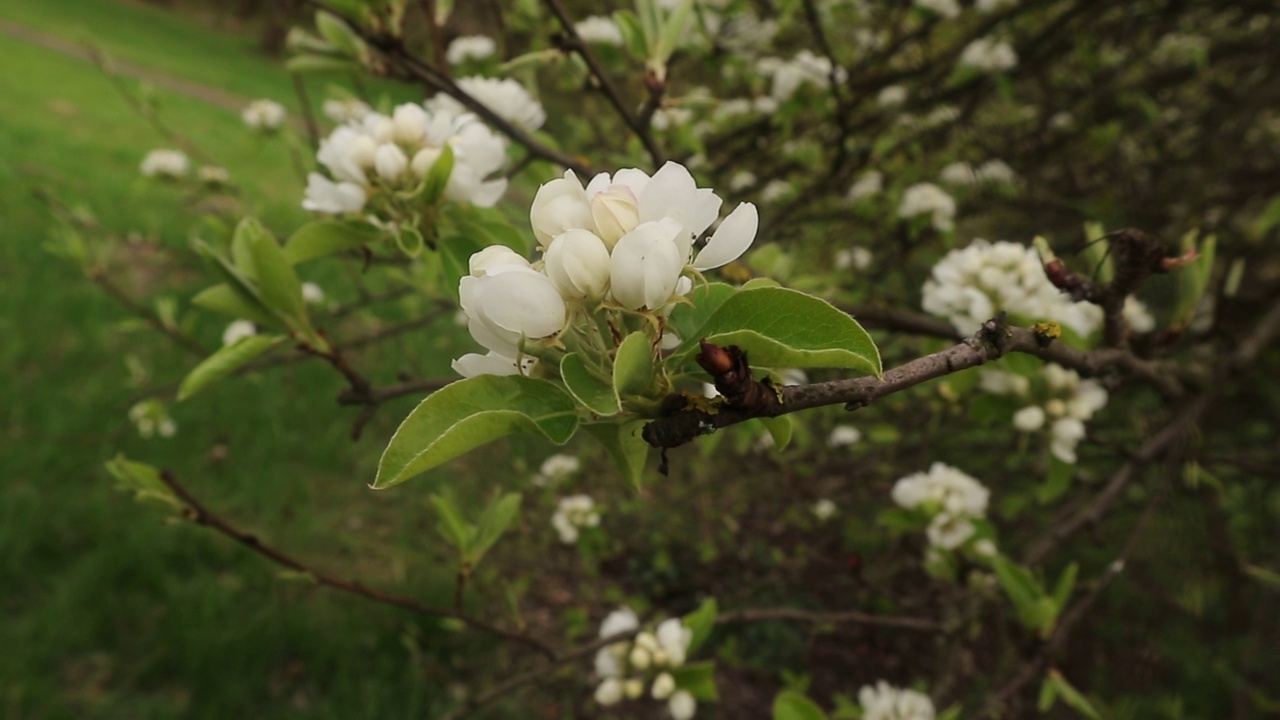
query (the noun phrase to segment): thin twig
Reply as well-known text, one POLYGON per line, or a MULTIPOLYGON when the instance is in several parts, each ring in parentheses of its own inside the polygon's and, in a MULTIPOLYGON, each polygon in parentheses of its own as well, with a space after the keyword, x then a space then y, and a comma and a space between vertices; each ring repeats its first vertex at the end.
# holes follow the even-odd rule
POLYGON ((211 352, 197 340, 166 323, 153 309, 135 300, 117 286, 103 270, 91 270, 87 274, 89 280, 130 312, 146 321, 152 327, 174 341, 179 347, 202 358, 211 352))
POLYGON ((752 608, 730 611, 718 615, 715 620, 715 625, 723 625, 785 620, 819 624, 863 624, 933 632, 945 630, 943 623, 932 619, 898 616, 878 615, 854 611, 826 612, 811 611, 799 608, 752 608))
POLYGON ((161 471, 160 478, 185 506, 184 516, 191 521, 210 528, 236 541, 279 565, 309 576, 315 583, 384 604, 399 607, 421 615, 455 619, 476 630, 533 648, 548 658, 557 658, 557 654, 550 646, 531 636, 499 627, 457 610, 427 604, 414 599, 371 588, 358 581, 339 578, 319 571, 308 565, 263 542, 257 536, 241 531, 208 509, 178 481, 173 472, 161 471))

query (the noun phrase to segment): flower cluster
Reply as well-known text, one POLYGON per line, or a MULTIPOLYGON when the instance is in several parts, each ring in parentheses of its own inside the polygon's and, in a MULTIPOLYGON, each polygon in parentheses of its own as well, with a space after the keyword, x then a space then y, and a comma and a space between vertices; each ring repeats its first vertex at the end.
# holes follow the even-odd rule
POLYGON ((267 99, 261 99, 253 101, 241 111, 241 118, 249 128, 262 132, 273 132, 281 127, 286 117, 286 110, 280 103, 267 99))
MULTIPOLYGON (((499 117, 526 130, 538 130, 546 120, 545 108, 516 80, 475 76, 458 79, 456 83, 459 89, 491 110, 499 117)), ((426 108, 433 113, 443 113, 461 115, 466 113, 464 106, 454 98, 442 92, 425 101, 426 108)))
MULTIPOLYGON (((936 264, 923 288, 922 308, 928 313, 946 318, 960 333, 971 334, 1000 310, 1025 320, 1058 322, 1082 336, 1087 336, 1101 326, 1103 311, 1094 304, 1074 302, 1051 283, 1044 272, 1042 261, 1034 248, 1005 241, 991 243, 982 239, 976 239, 965 248, 951 251, 936 264)), ((1140 300, 1129 297, 1124 308, 1125 317, 1136 331, 1146 332, 1154 327, 1154 321, 1140 300)))
POLYGON ((932 546, 946 550, 953 550, 963 545, 977 532, 972 520, 984 517, 989 499, 989 490, 975 479, 959 470, 940 462, 934 462, 927 472, 919 472, 898 480, 891 491, 893 500, 903 508, 922 511, 931 517, 926 536, 932 546))
MULTIPOLYGON (((374 217, 394 203, 397 193, 410 193, 419 186, 448 146, 452 150, 454 163, 443 195, 451 201, 471 203, 483 207, 493 206, 506 190, 507 181, 503 179, 486 180, 505 162, 506 141, 469 114, 444 111, 429 112, 421 105, 405 104, 397 107, 391 116, 372 111, 335 129, 320 145, 316 158, 329 172, 328 176, 314 172, 309 175, 303 207, 309 210, 334 214, 360 212, 371 202, 374 217)), ((399 215, 392 213, 383 220, 398 221, 399 215)))
POLYGON ((935 709, 931 700, 927 695, 911 689, 898 689, 881 680, 874 686, 865 686, 860 689, 858 698, 863 711, 862 720, 932 720, 935 716, 935 709))
MULTIPOLYGON (((803 84, 813 84, 824 86, 829 83, 833 68, 830 59, 824 56, 818 56, 807 50, 801 50, 790 60, 773 57, 761 58, 756 64, 756 69, 761 75, 773 78, 770 93, 773 99, 780 102, 790 99, 803 84)), ((835 68, 837 82, 844 82, 848 73, 842 68, 835 68)))
POLYGON ((578 542, 580 528, 598 527, 600 520, 600 512, 596 509, 593 499, 586 495, 575 495, 560 499, 557 509, 552 518, 552 523, 562 543, 571 544, 578 542))
MULTIPOLYGON (((637 699, 644 694, 646 684, 651 681, 649 693, 654 700, 666 700, 668 710, 675 720, 689 720, 696 713, 696 700, 690 692, 678 688, 671 671, 684 665, 692 633, 677 617, 660 622, 653 632, 645 631, 637 633, 632 641, 611 644, 598 651, 595 660, 595 670, 601 681, 594 694, 596 701, 603 706, 613 705, 625 699, 637 699)), ((624 607, 609 614, 602 623, 599 636, 605 638, 624 632, 634 632, 640 628, 639 620, 631 609, 624 607)))
POLYGON ((446 62, 452 65, 457 65, 469 60, 482 60, 493 56, 497 49, 496 42, 491 37, 481 36, 464 36, 456 38, 448 44, 445 56, 446 62))
POLYGON ((131 407, 128 413, 129 418, 134 424, 142 438, 147 439, 157 435, 164 438, 169 438, 175 436, 177 429, 177 423, 170 417, 166 404, 158 400, 153 399, 140 402, 131 407))
POLYGON ((1055 364, 1045 364, 1034 380, 1002 370, 984 370, 980 377, 979 388, 986 392, 1024 400, 1028 403, 1013 415, 1014 427, 1023 432, 1036 432, 1048 425, 1051 437, 1050 448, 1053 455, 1063 462, 1071 464, 1076 462, 1076 445, 1085 435, 1084 423, 1107 404, 1109 394, 1096 380, 1081 380, 1078 373, 1055 364))
MULTIPOLYGON (((522 342, 553 337, 565 329, 570 308, 597 307, 663 316, 692 286, 692 277, 738 258, 753 242, 758 224, 757 208, 748 202, 740 205, 721 222, 703 249, 693 256, 693 242, 717 220, 722 201, 711 189, 699 188, 687 168, 669 161, 651 177, 637 168, 598 174, 584 187, 572 172, 540 186, 531 206, 531 225, 544 256, 534 264, 501 245, 484 249, 470 258, 470 274, 460 280, 460 299, 472 337, 491 352, 486 356, 469 354, 453 362, 454 369, 464 375, 517 373, 522 342)), ((600 336, 594 328, 590 334, 592 344, 600 336)))
POLYGON ((536 486, 554 486, 566 480, 579 471, 581 467, 581 462, 577 457, 559 452, 547 458, 541 465, 538 472, 531 479, 531 483, 536 486))
POLYGON ((953 227, 953 219, 956 213, 956 204, 953 198, 938 186, 931 183, 917 183, 906 188, 901 199, 898 211, 900 217, 907 219, 923 215, 930 216, 932 225, 941 232, 950 231, 953 227))
POLYGON ((586 43, 595 43, 620 47, 624 44, 624 40, 621 30, 612 18, 605 16, 591 16, 575 23, 574 27, 579 37, 586 43))
POLYGON ((962 51, 958 61, 961 66, 973 68, 981 72, 992 73, 1004 72, 1016 67, 1018 60, 1016 52, 1011 45, 1006 42, 988 37, 977 39, 968 44, 962 51))
POLYGON ((165 149, 157 149, 149 152, 140 164, 139 169, 143 176, 175 178, 186 176, 191 171, 191 164, 187 155, 179 150, 165 149))
POLYGON ((966 162, 958 161, 945 166, 940 172, 939 179, 944 183, 961 186, 1012 184, 1018 180, 1018 176, 1010 166, 1001 160, 993 159, 975 167, 966 162))
POLYGON ((827 440, 828 447, 834 448, 850 446, 858 443, 861 439, 861 432, 854 426, 845 424, 841 424, 834 427, 829 434, 827 440))

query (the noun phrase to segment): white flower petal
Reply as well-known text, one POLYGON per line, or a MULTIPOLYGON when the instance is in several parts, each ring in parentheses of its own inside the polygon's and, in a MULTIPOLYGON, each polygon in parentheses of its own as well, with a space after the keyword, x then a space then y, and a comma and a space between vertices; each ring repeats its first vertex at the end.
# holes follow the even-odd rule
POLYGON ((722 266, 740 257, 753 243, 758 227, 758 211, 753 203, 742 203, 724 220, 713 234, 707 244, 699 253, 694 262, 694 267, 704 271, 722 266))

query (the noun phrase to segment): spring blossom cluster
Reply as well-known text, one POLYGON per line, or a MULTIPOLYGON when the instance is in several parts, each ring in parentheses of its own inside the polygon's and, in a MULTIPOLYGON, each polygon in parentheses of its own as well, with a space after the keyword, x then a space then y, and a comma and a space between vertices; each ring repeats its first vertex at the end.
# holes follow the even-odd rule
POLYGON ((975 479, 959 470, 940 462, 934 462, 927 472, 918 472, 898 480, 891 492, 893 500, 903 508, 922 511, 931 517, 926 536, 933 547, 945 550, 953 550, 961 546, 975 534, 976 530, 972 520, 984 517, 989 499, 989 490, 975 479))
MULTIPOLYGON (((625 699, 634 700, 645 694, 645 685, 651 681, 648 694, 653 700, 666 701, 668 711, 675 720, 688 720, 696 714, 696 700, 690 692, 678 688, 671 672, 685 664, 692 633, 677 617, 660 622, 653 631, 643 631, 636 634, 633 640, 611 644, 598 651, 595 657, 595 672, 602 680, 593 696, 601 706, 613 705, 625 699)), ((623 607, 610 613, 601 624, 599 637, 606 638, 619 633, 639 631, 640 625, 637 615, 630 608, 623 607)))
POLYGON ((1097 380, 1081 379, 1077 372, 1054 364, 1045 364, 1034 380, 1002 370, 985 370, 980 377, 979 388, 989 393, 1017 398, 1028 403, 1014 414, 1012 422, 1017 430, 1024 432, 1037 432, 1047 425, 1050 433, 1050 450, 1055 457, 1065 463, 1074 464, 1077 458, 1075 450, 1079 441, 1085 437, 1085 423, 1108 403, 1108 393, 1097 380))
POLYGON ((261 99, 253 101, 241 111, 241 118, 249 128, 263 132, 271 132, 280 128, 286 117, 286 110, 280 103, 267 99, 261 99))
POLYGON ((596 527, 600 524, 600 511, 596 509, 593 499, 586 495, 575 495, 560 499, 557 509, 552 518, 552 524, 556 531, 561 542, 565 544, 573 544, 577 542, 581 529, 596 527))
POLYGON ((953 219, 956 213, 956 204, 954 199, 937 185, 930 183, 917 183, 906 188, 901 199, 898 211, 899 216, 907 219, 925 215, 929 216, 932 224, 939 231, 947 232, 953 228, 953 219))
POLYGON ((933 720, 935 716, 935 709, 930 697, 912 689, 897 689, 881 679, 875 686, 865 686, 860 689, 858 699, 863 711, 862 720, 933 720))
POLYGON ((452 367, 464 376, 517 373, 522 341, 550 338, 565 328, 571 305, 596 304, 664 316, 670 304, 692 289, 691 274, 719 267, 739 257, 753 242, 758 224, 757 208, 749 203, 741 204, 723 220, 702 249, 694 255, 693 244, 718 218, 722 201, 711 189, 699 188, 686 167, 669 161, 652 176, 636 168, 598 174, 584 187, 572 171, 539 187, 530 209, 531 225, 544 256, 534 264, 502 245, 490 247, 472 256, 469 263, 470 274, 460 280, 460 300, 472 337, 490 351, 488 355, 468 354, 455 361, 452 367))
POLYGON ((176 178, 185 176, 191 171, 191 163, 187 155, 179 150, 165 149, 157 149, 148 153, 140 164, 139 170, 143 176, 176 178))

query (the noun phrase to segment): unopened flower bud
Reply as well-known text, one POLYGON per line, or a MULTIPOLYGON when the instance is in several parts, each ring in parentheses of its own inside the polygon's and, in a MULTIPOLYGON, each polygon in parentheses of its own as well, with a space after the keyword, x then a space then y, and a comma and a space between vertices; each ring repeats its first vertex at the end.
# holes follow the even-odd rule
POLYGON ((637 200, 631 189, 624 185, 616 184, 597 194, 590 200, 592 216, 601 238, 610 250, 621 237, 639 225, 639 212, 637 200))
POLYGON ((644 686, 643 680, 636 678, 626 680, 623 686, 625 696, 629 699, 637 699, 643 694, 644 686))
POLYGON ((384 179, 390 181, 396 180, 404 173, 408 166, 408 159, 403 151, 396 145, 388 143, 378 147, 375 156, 375 168, 379 176, 384 179))
POLYGON ((436 161, 440 158, 442 151, 437 148, 428 147, 420 150, 414 155, 411 164, 411 168, 415 176, 420 179, 425 177, 435 165, 436 161))
POLYGON ((669 673, 664 672, 656 677, 651 688, 651 695, 653 699, 660 700, 668 699, 675 690, 675 682, 673 676, 669 673))

